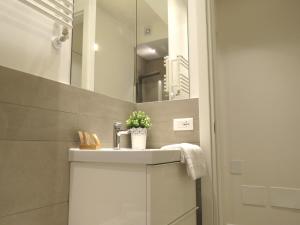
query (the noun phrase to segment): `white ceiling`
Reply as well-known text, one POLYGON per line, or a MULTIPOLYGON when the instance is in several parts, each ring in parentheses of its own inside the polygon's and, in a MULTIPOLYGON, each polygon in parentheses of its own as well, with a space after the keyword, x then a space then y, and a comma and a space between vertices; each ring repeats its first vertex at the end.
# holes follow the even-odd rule
POLYGON ((115 18, 124 22, 131 26, 136 26, 136 7, 138 8, 138 19, 142 21, 143 24, 148 24, 150 25, 159 21, 164 21, 166 24, 167 18, 167 0, 143 0, 138 0, 136 5, 136 0, 97 0, 98 6, 102 8, 109 13, 115 18), (162 3, 160 4, 157 2, 159 1, 162 3))
POLYGON ((162 58, 168 55, 168 39, 166 38, 167 39, 162 39, 138 45, 137 48, 137 55, 138 55, 144 59, 147 60, 151 60, 159 58, 162 58), (154 50, 156 51, 151 51, 154 50))
POLYGON ((112 15, 112 16, 121 21, 128 24, 128 25, 135 26, 136 20, 136 0, 97 0, 97 4, 106 11, 112 15))
POLYGON ((158 0, 161 2, 159 3, 158 4, 157 0, 138 0, 137 3, 138 20, 143 24, 148 24, 150 25, 156 23, 162 22, 167 24, 167 19, 168 11, 167 4, 167 0, 158 0))
POLYGON ((142 0, 144 1, 148 4, 157 15, 167 24, 168 24, 168 0, 142 0))

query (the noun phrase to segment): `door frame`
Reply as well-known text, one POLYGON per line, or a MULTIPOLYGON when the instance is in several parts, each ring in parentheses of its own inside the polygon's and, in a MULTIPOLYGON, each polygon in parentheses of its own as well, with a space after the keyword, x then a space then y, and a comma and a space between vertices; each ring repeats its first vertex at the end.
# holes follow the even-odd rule
POLYGON ((215 129, 216 130, 215 110, 214 91, 214 70, 216 62, 215 57, 216 46, 215 35, 215 4, 214 0, 188 0, 189 18, 189 37, 190 69, 191 77, 197 77, 198 86, 199 108, 199 132, 200 144, 205 152, 207 158, 208 176, 204 177, 201 182, 202 212, 202 225, 223 225, 221 201, 221 183, 219 177, 220 172, 219 157, 217 150, 215 129))

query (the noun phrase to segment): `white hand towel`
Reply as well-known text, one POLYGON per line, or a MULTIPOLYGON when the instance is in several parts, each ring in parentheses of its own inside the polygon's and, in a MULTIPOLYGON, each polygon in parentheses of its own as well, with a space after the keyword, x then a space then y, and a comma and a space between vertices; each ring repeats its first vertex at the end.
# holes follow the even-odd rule
POLYGON ((201 148, 200 146, 186 143, 182 143, 180 144, 175 144, 163 146, 161 149, 166 150, 181 150, 181 162, 186 164, 187 172, 188 176, 189 176, 194 180, 195 180, 202 177, 206 175, 207 172, 206 159, 204 152, 201 148))

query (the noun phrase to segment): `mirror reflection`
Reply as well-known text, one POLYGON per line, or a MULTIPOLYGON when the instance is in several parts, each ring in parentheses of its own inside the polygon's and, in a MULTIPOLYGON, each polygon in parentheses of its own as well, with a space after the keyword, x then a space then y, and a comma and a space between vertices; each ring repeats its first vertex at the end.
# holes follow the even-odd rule
POLYGON ((83 10, 75 12, 74 14, 73 27, 72 42, 72 46, 71 55, 72 59, 71 72, 71 85, 78 87, 82 87, 81 83, 82 71, 82 57, 83 51, 82 53, 83 43, 83 10))
POLYGON ((131 102, 135 102, 134 91, 135 63, 136 31, 136 0, 100 0, 94 1, 88 0, 75 0, 75 12, 74 16, 76 21, 74 25, 72 49, 72 71, 71 79, 72 85, 84 88, 115 98, 131 102))
POLYGON ((131 102, 146 102, 179 99, 185 99, 190 97, 190 80, 189 76, 188 47, 187 0, 74 0, 74 25, 72 43, 72 58, 71 81, 72 85, 119 99, 131 102))
POLYGON ((187 15, 187 0, 138 0, 137 3, 137 81, 136 85, 137 95, 136 102, 146 102, 168 100, 189 98, 190 94, 190 83, 188 67, 188 38, 187 15))
POLYGON ((95 91, 106 95, 124 100, 134 102, 134 93, 133 88, 135 69, 134 69, 136 38, 135 30, 136 26, 136 0, 97 0, 96 23, 96 36, 95 41, 96 45, 95 58, 95 65, 94 70, 95 74, 94 87, 95 91))

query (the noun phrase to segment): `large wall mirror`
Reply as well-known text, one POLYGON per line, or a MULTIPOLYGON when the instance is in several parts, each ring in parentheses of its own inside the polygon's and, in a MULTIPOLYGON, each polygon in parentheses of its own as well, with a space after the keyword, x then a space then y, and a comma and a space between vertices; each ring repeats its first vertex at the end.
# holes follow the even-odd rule
POLYGON ((181 99, 186 99, 190 97, 190 85, 188 43, 188 27, 187 0, 74 0, 74 25, 72 43, 72 53, 71 84, 75 86, 123 100, 133 102, 145 102, 181 99))

